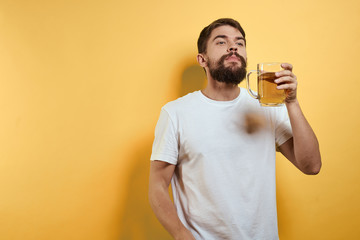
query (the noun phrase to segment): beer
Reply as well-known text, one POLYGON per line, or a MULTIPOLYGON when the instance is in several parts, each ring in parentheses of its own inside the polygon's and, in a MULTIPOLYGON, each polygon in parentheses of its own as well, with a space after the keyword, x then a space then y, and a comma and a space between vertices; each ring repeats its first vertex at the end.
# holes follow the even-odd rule
POLYGON ((266 72, 258 75, 258 88, 259 86, 258 92, 260 104, 263 105, 269 106, 274 105, 278 105, 283 103, 285 99, 285 94, 284 90, 280 90, 276 88, 277 84, 273 81, 276 79, 275 72, 266 72))
POLYGON ((250 70, 247 75, 247 90, 251 97, 258 99, 261 106, 281 106, 284 102, 286 97, 285 90, 281 90, 277 89, 277 85, 274 81, 276 78, 275 73, 283 70, 280 63, 258 63, 257 66, 257 70, 250 70), (257 85, 258 93, 253 92, 250 86, 250 74, 257 72, 257 85))

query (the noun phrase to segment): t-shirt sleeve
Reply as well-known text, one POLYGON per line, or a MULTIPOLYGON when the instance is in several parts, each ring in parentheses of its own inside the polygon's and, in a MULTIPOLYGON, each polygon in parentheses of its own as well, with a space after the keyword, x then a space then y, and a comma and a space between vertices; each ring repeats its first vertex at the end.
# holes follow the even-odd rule
POLYGON ((277 109, 276 113, 275 130, 275 136, 276 146, 279 147, 293 136, 292 134, 292 130, 287 110, 285 106, 282 106, 277 109))
POLYGON ((163 108, 162 108, 159 119, 156 126, 155 131, 155 136, 152 149, 152 152, 150 160, 152 161, 157 160, 167 162, 176 165, 178 158, 178 139, 175 127, 173 122, 170 117, 168 112, 163 108))

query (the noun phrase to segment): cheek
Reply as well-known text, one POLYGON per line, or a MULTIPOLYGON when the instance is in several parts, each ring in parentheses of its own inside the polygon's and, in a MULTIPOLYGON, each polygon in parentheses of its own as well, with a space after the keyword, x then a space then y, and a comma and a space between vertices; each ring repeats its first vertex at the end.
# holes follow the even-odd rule
POLYGON ((213 54, 208 56, 207 57, 206 62, 207 60, 208 66, 210 64, 214 65, 219 59, 220 57, 213 54))
POLYGON ((215 59, 209 58, 208 57, 207 64, 208 67, 212 67, 217 63, 213 60, 215 59))
POLYGON ((213 58, 218 58, 227 53, 225 49, 217 48, 211 48, 213 49, 209 49, 208 53, 210 58, 215 59, 213 58))
POLYGON ((247 60, 247 54, 246 50, 244 50, 238 53, 241 55, 247 60))

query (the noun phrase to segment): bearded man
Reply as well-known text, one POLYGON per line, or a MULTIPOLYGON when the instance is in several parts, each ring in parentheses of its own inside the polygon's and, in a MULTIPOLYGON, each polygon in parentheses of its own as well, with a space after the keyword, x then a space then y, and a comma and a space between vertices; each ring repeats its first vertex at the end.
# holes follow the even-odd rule
POLYGON ((155 214, 167 231, 176 239, 201 239, 212 240, 229 239, 274 240, 278 238, 275 178, 275 153, 277 149, 305 174, 317 174, 321 167, 321 159, 317 138, 303 114, 296 96, 297 86, 296 76, 292 72, 292 64, 281 64, 284 70, 276 73, 278 88, 286 91, 285 104, 281 107, 262 107, 257 100, 250 97, 244 89, 237 86, 246 77, 246 62, 247 58, 245 32, 237 21, 226 18, 217 20, 203 29, 198 40, 198 62, 205 70, 208 82, 205 89, 191 93, 167 104, 162 108, 156 128, 151 159, 149 186, 149 200, 155 214), (255 114, 262 119, 262 125, 255 131, 248 131, 249 114, 255 114), (174 203, 167 192, 171 181, 174 203))

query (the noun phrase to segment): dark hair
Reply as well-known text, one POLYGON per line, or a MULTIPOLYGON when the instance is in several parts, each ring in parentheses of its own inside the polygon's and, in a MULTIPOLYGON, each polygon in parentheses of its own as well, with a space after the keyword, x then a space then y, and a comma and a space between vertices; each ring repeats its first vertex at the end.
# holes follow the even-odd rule
POLYGON ((216 20, 202 30, 198 39, 197 45, 198 47, 198 53, 205 53, 206 51, 207 43, 210 37, 212 31, 216 28, 224 25, 228 25, 238 29, 243 36, 246 44, 245 35, 245 33, 243 29, 240 24, 236 20, 229 18, 223 18, 216 20))

